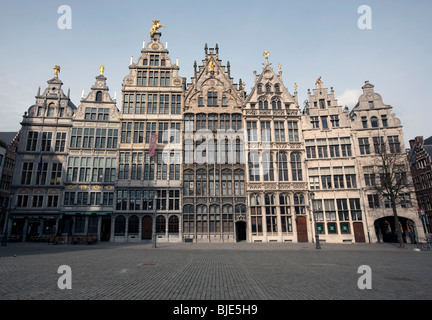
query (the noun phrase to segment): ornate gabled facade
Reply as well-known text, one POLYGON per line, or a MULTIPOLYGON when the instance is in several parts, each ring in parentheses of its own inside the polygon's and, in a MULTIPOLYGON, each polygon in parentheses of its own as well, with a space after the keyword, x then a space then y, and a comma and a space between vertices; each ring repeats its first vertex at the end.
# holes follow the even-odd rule
POLYGON ((410 242, 409 231, 416 231, 419 237, 424 237, 424 232, 420 226, 422 225, 417 213, 418 207, 406 157, 403 132, 401 122, 392 111, 392 107, 383 103, 382 96, 374 91, 374 85, 366 81, 363 87, 363 93, 360 97, 357 104, 350 113, 352 138, 358 165, 357 164, 362 185, 362 192, 365 203, 364 213, 368 235, 372 242, 383 241, 395 241, 396 235, 395 221, 389 197, 375 187, 381 185, 383 162, 380 158, 380 154, 391 155, 395 164, 400 167, 400 173, 395 165, 392 169, 394 175, 400 175, 400 180, 405 186, 406 192, 398 196, 396 209, 404 241, 410 242))
POLYGON ((233 242, 246 237, 246 224, 245 172, 242 157, 242 113, 241 109, 244 99, 243 87, 234 83, 230 75, 230 68, 229 61, 224 67, 218 56, 219 52, 218 46, 209 49, 206 43, 205 50, 205 57, 198 69, 195 61, 194 68, 194 76, 188 86, 185 94, 184 129, 183 204, 183 236, 186 241, 201 242, 233 242))
POLYGON ((255 83, 246 99, 243 109, 243 125, 245 129, 247 165, 247 182, 246 186, 248 201, 248 242, 306 242, 311 239, 306 214, 307 188, 304 163, 304 147, 301 126, 301 114, 297 101, 297 91, 292 96, 282 82, 282 71, 279 65, 279 74, 275 73, 269 62, 267 53, 261 74, 255 76, 255 83))
MULTIPOLYGON (((292 95, 283 83, 281 65, 278 72, 272 69, 267 51, 261 73, 255 75, 253 87, 247 96, 241 79, 237 85, 231 76, 229 61, 224 66, 219 58, 219 47, 209 48, 205 45, 204 58, 199 66, 194 62, 194 74, 189 84, 179 73, 178 63, 171 60, 167 47, 161 43, 160 22, 154 19, 149 42, 144 45, 136 62, 131 59, 128 75, 124 79, 119 107, 109 93, 102 67, 90 92, 77 109, 63 91, 56 65, 54 78, 48 81, 48 89, 36 95, 36 104, 30 107, 23 118, 12 186, 11 212, 7 232, 11 239, 30 241, 57 235, 73 242, 76 236, 91 237, 101 241, 124 242, 237 242, 313 242, 316 237, 328 243, 395 241, 395 221, 388 196, 374 187, 380 183, 378 151, 386 144, 390 154, 404 156, 404 141, 401 123, 369 82, 365 83, 359 102, 351 111, 338 105, 333 89, 325 88, 320 76, 309 95, 303 112, 299 109, 296 84, 292 95)), ((397 211, 405 242, 410 231, 415 231, 420 238, 424 238, 424 229, 418 216, 414 190, 408 186, 398 199, 397 211)), ((399 173, 398 177, 409 182, 411 177, 407 170, 399 173)))
POLYGON ((364 207, 360 191, 359 173, 357 169, 356 160, 351 137, 351 122, 348 110, 340 106, 335 98, 333 88, 325 88, 320 77, 316 82, 313 91, 308 90, 308 98, 302 119, 303 138, 305 142, 307 175, 311 207, 313 214, 313 220, 316 225, 313 229, 319 236, 321 241, 330 242, 365 242, 366 226, 363 215, 364 207))
POLYGON ((179 66, 168 55, 169 51, 160 41, 161 33, 152 29, 150 42, 142 47, 141 54, 136 63, 131 62, 129 67, 130 73, 124 78, 122 87, 121 126, 117 177, 112 240, 117 242, 128 241, 134 242, 156 238, 160 242, 181 242, 181 185, 182 149, 181 134, 183 119, 182 115, 186 80, 178 75, 179 66))
POLYGON ((418 202, 419 214, 423 224, 423 229, 428 233, 432 233, 432 137, 425 139, 421 136, 419 136, 414 139, 409 141, 410 145, 410 150, 408 156, 409 163, 418 202))
POLYGON ((48 86, 41 95, 40 88, 36 97, 36 104, 30 107, 23 117, 15 169, 15 174, 12 187, 15 193, 15 200, 12 205, 11 223, 9 225, 9 234, 15 235, 23 240, 31 240, 52 235, 57 229, 65 178, 64 175, 68 153, 67 144, 69 137, 69 130, 72 125, 72 117, 76 107, 71 101, 68 94, 64 94, 61 81, 58 77, 59 67, 56 65, 54 78, 48 81, 48 86))
POLYGON ((114 200, 114 186, 116 178, 118 138, 120 126, 120 114, 117 108, 115 100, 110 96, 108 87, 106 83, 107 78, 103 74, 104 70, 102 66, 94 84, 86 98, 82 97, 81 103, 73 115, 72 125, 68 142, 68 158, 65 170, 65 187, 62 205, 62 218, 58 233, 66 235, 85 236, 93 237, 101 241, 110 241, 111 227, 111 218, 114 200))

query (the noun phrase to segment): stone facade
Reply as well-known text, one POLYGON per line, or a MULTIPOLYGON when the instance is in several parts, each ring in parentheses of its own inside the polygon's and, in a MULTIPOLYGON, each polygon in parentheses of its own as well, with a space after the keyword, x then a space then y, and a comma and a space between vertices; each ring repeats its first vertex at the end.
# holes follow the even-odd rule
MULTIPOLYGON (((292 95, 283 83, 281 67, 275 72, 266 53, 261 74, 256 73, 252 90, 246 95, 242 81, 235 83, 230 73, 230 63, 221 64, 218 45, 204 49, 204 58, 200 65, 194 64, 194 74, 189 84, 179 74, 179 67, 169 56, 168 48, 160 42, 161 34, 157 29, 151 32, 150 42, 144 43, 137 61, 130 60, 129 73, 123 80, 121 102, 117 109, 116 98, 111 98, 102 69, 88 95, 77 109, 63 92, 57 72, 42 95, 39 91, 35 103, 23 117, 13 185, 15 196, 8 234, 17 236, 21 240, 37 240, 49 235, 73 237, 93 235, 98 241, 129 242, 153 241, 162 242, 313 242, 316 236, 328 243, 394 241, 395 230, 393 214, 388 198, 375 187, 379 182, 378 148, 386 144, 393 155, 404 155, 403 133, 401 124, 370 83, 366 82, 358 103, 351 111, 338 105, 333 88, 327 89, 319 77, 302 111, 298 103, 296 84, 292 95)), ((415 229, 420 237, 424 236, 412 187, 398 198, 397 210, 405 241, 409 241, 409 231, 415 229)), ((411 174, 405 173, 400 176, 411 182, 411 174)))

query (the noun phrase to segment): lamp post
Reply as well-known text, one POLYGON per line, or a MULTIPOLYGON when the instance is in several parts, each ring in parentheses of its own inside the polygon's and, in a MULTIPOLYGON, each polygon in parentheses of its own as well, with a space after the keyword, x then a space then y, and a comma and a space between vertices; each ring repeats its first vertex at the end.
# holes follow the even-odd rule
POLYGON ((312 213, 314 218, 315 228, 316 249, 321 249, 320 243, 319 241, 319 237, 317 224, 316 217, 313 206, 313 202, 315 194, 314 192, 310 192, 310 196, 312 204, 312 213))
POLYGON ((11 205, 13 198, 14 193, 12 192, 10 192, 9 202, 8 205, 8 209, 6 215, 4 226, 3 235, 1 243, 1 246, 7 246, 8 231, 9 227, 8 225, 10 214, 11 209, 11 205))

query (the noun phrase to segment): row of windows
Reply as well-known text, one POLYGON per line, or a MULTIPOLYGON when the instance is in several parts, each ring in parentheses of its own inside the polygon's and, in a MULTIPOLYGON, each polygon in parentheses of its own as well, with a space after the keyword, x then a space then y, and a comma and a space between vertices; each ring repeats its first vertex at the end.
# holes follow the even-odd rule
POLYGON ((355 188, 357 187, 355 169, 354 165, 349 167, 333 167, 332 173, 329 167, 323 168, 310 168, 308 171, 309 175, 309 179, 310 189, 332 189, 355 188))
POLYGON ((185 131, 189 133, 199 130, 207 129, 211 131, 223 130, 227 130, 232 129, 236 131, 242 128, 242 114, 205 114, 201 113, 196 115, 192 114, 185 114, 185 131))
POLYGON ((306 151, 306 155, 308 159, 322 158, 328 158, 351 157, 352 155, 350 137, 341 137, 339 138, 335 138, 309 139, 305 140, 306 151))
POLYGON ((141 71, 137 71, 137 86, 170 86, 171 84, 170 77, 171 79, 170 71, 150 71, 145 70, 141 71))
POLYGON ((180 132, 181 126, 181 122, 171 122, 161 121, 157 122, 153 121, 137 121, 133 122, 123 122, 121 132, 121 143, 143 143, 150 144, 152 134, 157 135, 157 143, 180 143, 181 137, 180 132))
MULTIPOLYGON (((114 223, 114 236, 126 236, 126 229, 128 235, 139 235, 139 225, 140 225, 138 216, 132 215, 127 219, 124 215, 120 215, 115 218, 114 223), (125 228, 127 223, 127 229, 125 228)), ((168 230, 168 233, 179 233, 179 220, 177 216, 172 216, 168 218, 168 225, 164 216, 158 215, 156 218, 156 233, 164 233, 168 230)))
POLYGON ((235 170, 233 173, 229 168, 221 171, 216 170, 216 175, 214 170, 207 171, 205 170, 199 170, 195 173, 191 170, 185 170, 183 177, 183 195, 186 196, 208 196, 206 195, 215 196, 241 196, 245 195, 245 187, 244 170, 235 170))
POLYGON ((56 109, 55 105, 54 103, 50 103, 47 109, 41 106, 38 106, 36 115, 38 116, 36 117, 63 117, 65 113, 65 108, 63 107, 56 109))
POLYGON ((389 178, 389 182, 395 185, 406 185, 408 182, 407 177, 407 173, 403 165, 394 165, 392 169, 392 175, 386 174, 381 166, 373 167, 375 166, 367 166, 363 167, 365 184, 368 187, 373 187, 377 185, 377 178, 379 178, 379 182, 382 186, 386 182, 384 178, 386 177, 389 178))
POLYGON ((248 156, 249 177, 249 181, 275 181, 275 172, 278 173, 278 181, 291 181, 299 181, 303 181, 303 175, 301 155, 298 153, 292 153, 288 155, 288 153, 277 153, 275 158, 272 153, 264 153, 260 156, 256 153, 251 152, 248 156), (291 178, 289 176, 291 172, 291 178))
POLYGON ((153 93, 145 94, 125 94, 123 101, 123 114, 181 114, 181 94, 151 94, 153 93))
MULTIPOLYGON (((185 205, 183 208, 183 233, 188 234, 195 233, 218 233, 223 232, 225 233, 234 232, 234 224, 233 205, 229 204, 221 206, 215 205, 198 205, 195 207, 192 205, 185 205)), ((246 206, 243 204, 235 205, 235 214, 246 214, 246 206)))
POLYGON ((116 206, 116 210, 125 211, 140 211, 163 210, 180 210, 180 190, 148 190, 135 189, 131 190, 117 190, 116 206))
POLYGON ((66 132, 57 132, 55 135, 55 140, 53 143, 54 133, 52 132, 45 132, 29 131, 27 137, 26 145, 25 150, 27 151, 56 152, 64 152, 65 150, 66 136, 66 132))
POLYGON ((86 128, 72 128, 70 146, 72 148, 95 149, 116 149, 118 141, 118 129, 86 128))
POLYGON ((247 121, 247 137, 249 142, 273 142, 271 141, 280 142, 299 142, 299 137, 298 122, 296 121, 247 121))
MULTIPOLYGON (((329 116, 325 115, 327 116, 320 116, 322 117, 314 116, 310 116, 310 121, 313 129, 314 128, 329 129, 329 116), (321 127, 320 125, 321 122, 321 127)), ((337 115, 330 115, 330 123, 332 127, 332 128, 336 128, 340 126, 339 121, 339 116, 337 115)))
POLYGON ((51 208, 57 208, 59 203, 59 196, 57 195, 50 195, 46 196, 42 195, 33 195, 31 198, 31 202, 29 202, 31 196, 27 195, 18 195, 17 198, 17 207, 20 208, 25 208, 29 207, 36 208, 46 207, 51 208))
MULTIPOLYGON (((370 124, 371 128, 376 128, 380 127, 379 124, 379 120, 376 116, 372 116, 370 119, 370 124)), ((369 126, 368 118, 366 116, 362 116, 361 118, 362 124, 362 128, 368 128, 369 126)), ((388 127, 388 122, 387 115, 381 115, 381 121, 382 127, 388 127)))
POLYGON ((217 107, 220 105, 223 107, 227 107, 227 97, 223 95, 219 100, 218 97, 218 92, 209 91, 207 94, 207 101, 206 99, 207 104, 204 103, 204 99, 203 96, 199 96, 198 99, 198 106, 201 107, 207 106, 208 107, 217 107))
POLYGON ((108 206, 112 206, 113 204, 114 192, 64 192, 64 206, 73 206, 75 205, 80 206, 86 205, 93 206, 101 206, 99 205, 108 206))
POLYGON ((68 162, 67 174, 66 179, 67 182, 114 182, 116 174, 116 167, 117 159, 113 157, 69 157, 68 162))
POLYGON ((362 220, 362 214, 360 204, 360 199, 356 198, 352 198, 348 199, 316 199, 312 200, 312 208, 315 220, 319 222, 320 221, 358 221, 362 220))
MULTIPOLYGON (((388 148, 389 153, 401 153, 401 148, 399 138, 398 136, 387 136, 388 148)), ((386 145, 384 141, 384 137, 372 137, 373 147, 374 145, 374 150, 376 154, 380 154, 386 151, 386 145)), ((360 154, 363 155, 371 154, 370 142, 368 136, 363 138, 358 138, 360 154)))
POLYGON ((24 162, 22 167, 20 183, 23 185, 53 185, 58 185, 61 183, 62 167, 62 163, 53 163, 49 166, 50 162, 43 162, 41 161, 37 164, 30 162, 24 162))
MULTIPOLYGON (((377 193, 372 195, 368 195, 368 200, 369 208, 374 209, 376 209, 382 207, 381 204, 383 204, 385 209, 386 208, 391 208, 391 203, 390 198, 386 195, 382 195, 382 201, 377 193)), ((408 208, 412 207, 411 197, 410 194, 406 193, 407 194, 400 194, 399 197, 398 202, 402 208, 408 208)))
POLYGON ((180 180, 180 153, 157 153, 152 157, 150 157, 149 153, 142 153, 138 152, 128 153, 120 152, 118 178, 120 180, 176 180, 180 180))

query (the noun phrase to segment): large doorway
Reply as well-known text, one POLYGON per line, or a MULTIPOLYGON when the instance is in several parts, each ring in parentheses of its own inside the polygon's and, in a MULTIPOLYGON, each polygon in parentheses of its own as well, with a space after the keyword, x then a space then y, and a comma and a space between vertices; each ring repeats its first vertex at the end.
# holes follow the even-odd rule
POLYGON ((298 216, 296 220, 297 224, 297 234, 298 242, 308 242, 307 227, 307 221, 305 216, 298 216))
POLYGON ((366 242, 365 237, 363 226, 363 223, 361 222, 354 222, 353 224, 354 238, 356 243, 362 243, 366 242))
MULTIPOLYGON (((376 235, 379 242, 398 242, 394 216, 388 216, 375 220, 374 224, 376 235)), ((412 220, 402 217, 397 217, 400 225, 403 241, 404 243, 411 242, 415 242, 415 232, 416 232, 414 223, 412 220)))
POLYGON ((100 241, 110 241, 111 225, 111 217, 103 217, 101 223, 101 228, 100 241))
POLYGON ((236 241, 238 242, 242 241, 246 241, 246 222, 244 221, 240 221, 236 222, 236 241))
POLYGON ((142 221, 142 240, 151 240, 152 238, 152 226, 153 228, 152 218, 149 216, 145 216, 142 221))

